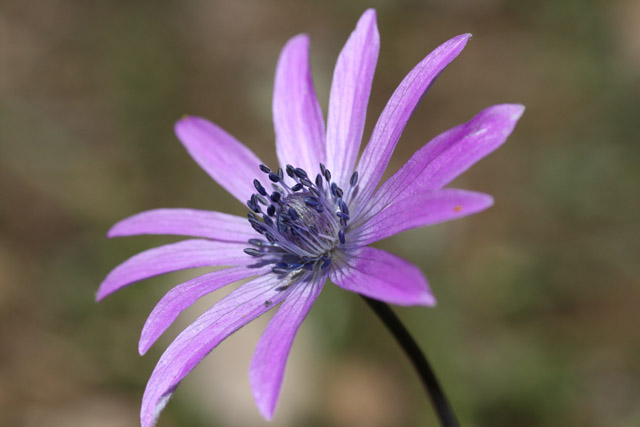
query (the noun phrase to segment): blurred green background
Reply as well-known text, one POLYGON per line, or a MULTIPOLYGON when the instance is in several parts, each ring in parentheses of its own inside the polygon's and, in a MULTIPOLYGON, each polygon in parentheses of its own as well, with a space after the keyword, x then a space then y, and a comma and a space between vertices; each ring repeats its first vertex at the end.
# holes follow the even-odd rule
MULTIPOLYGON (((173 136, 172 125, 184 112, 207 117, 224 127, 271 165, 275 164, 270 106, 273 75, 280 47, 300 31, 310 34, 315 83, 322 106, 326 109, 333 65, 342 46, 365 7, 376 7, 382 42, 365 139, 397 83, 431 48, 464 31, 475 34, 462 55, 444 72, 414 114, 398 146, 389 170, 394 171, 431 137, 469 118, 486 106, 503 102, 522 102, 528 109, 507 144, 459 179, 454 186, 493 193, 497 204, 487 212, 454 222, 401 234, 378 245, 418 264, 428 276, 439 303, 435 308, 396 309, 430 358, 465 426, 640 426, 639 217, 640 1, 568 1, 444 0, 417 1, 122 1, 96 2, 60 0, 33 2, 11 0, 0 3, 0 426, 136 426, 143 387, 165 345, 226 289, 188 311, 145 358, 137 354, 137 339, 147 314, 168 288, 203 271, 187 271, 147 280, 95 304, 92 296, 108 271, 131 254, 176 238, 146 237, 106 240, 108 226, 138 211, 161 207, 191 207, 244 214, 245 209, 206 176, 173 136)), ((382 325, 357 296, 330 286, 321 295, 295 341, 276 418, 270 425, 260 419, 246 377, 251 353, 267 319, 254 322, 219 346, 181 386, 160 420, 160 426, 436 426, 434 415, 406 359, 382 325)))

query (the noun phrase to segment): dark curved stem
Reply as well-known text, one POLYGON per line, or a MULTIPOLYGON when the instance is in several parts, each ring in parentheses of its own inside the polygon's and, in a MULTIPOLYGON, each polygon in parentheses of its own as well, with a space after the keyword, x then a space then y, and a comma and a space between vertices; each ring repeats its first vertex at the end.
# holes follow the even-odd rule
POLYGON ((437 379, 426 358, 411 335, 388 305, 382 302, 363 296, 364 300, 383 322, 390 331, 401 346, 411 361, 419 375, 424 386, 429 395, 440 422, 443 427, 458 427, 459 424, 451 407, 444 393, 439 384, 437 379))

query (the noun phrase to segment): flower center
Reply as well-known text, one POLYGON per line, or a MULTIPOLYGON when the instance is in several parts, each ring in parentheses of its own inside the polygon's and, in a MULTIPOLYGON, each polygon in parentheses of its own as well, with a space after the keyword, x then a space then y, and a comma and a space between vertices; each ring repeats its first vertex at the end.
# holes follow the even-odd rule
MULTIPOLYGON (((345 243, 345 233, 349 219, 349 210, 343 198, 343 191, 335 182, 331 182, 331 173, 320 163, 320 172, 313 183, 304 169, 286 165, 286 174, 289 179, 285 179, 285 173, 281 168, 274 172, 264 165, 260 165, 260 169, 268 176, 273 191, 269 192, 257 179, 253 181, 257 192, 246 202, 249 208, 248 219, 254 229, 267 239, 249 239, 250 247, 245 249, 246 254, 261 258, 259 265, 274 264, 272 271, 277 274, 297 276, 305 270, 310 271, 327 268, 330 264, 334 248, 345 243)), ((358 175, 355 171, 350 181, 351 187, 356 187, 358 175)))

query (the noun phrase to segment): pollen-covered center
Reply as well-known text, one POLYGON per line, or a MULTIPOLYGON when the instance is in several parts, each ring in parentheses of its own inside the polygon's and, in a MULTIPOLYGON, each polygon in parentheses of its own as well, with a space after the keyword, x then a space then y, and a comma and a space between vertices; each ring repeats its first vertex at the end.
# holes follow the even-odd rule
MULTIPOLYGON (((327 268, 331 262, 333 251, 337 246, 345 243, 345 233, 349 219, 349 210, 343 198, 345 192, 332 181, 330 171, 320 164, 320 172, 313 182, 303 169, 287 165, 286 174, 281 168, 274 172, 264 165, 260 165, 260 169, 268 176, 272 190, 268 191, 258 180, 253 180, 256 192, 246 204, 251 211, 248 215, 248 219, 254 229, 266 239, 249 239, 251 247, 244 250, 249 255, 262 258, 260 264, 273 264, 273 272, 284 275, 294 272, 310 271, 327 268)), ((351 190, 356 186, 358 177, 357 172, 351 177, 351 190)))

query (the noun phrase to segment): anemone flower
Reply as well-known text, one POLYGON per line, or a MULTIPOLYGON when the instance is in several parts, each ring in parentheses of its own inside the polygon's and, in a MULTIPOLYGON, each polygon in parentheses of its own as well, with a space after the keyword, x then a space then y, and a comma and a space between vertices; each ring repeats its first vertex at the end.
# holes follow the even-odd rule
POLYGON ((450 220, 481 211, 493 204, 491 195, 443 187, 506 140, 523 111, 522 105, 506 104, 489 107, 465 123, 444 132, 416 152, 403 167, 378 186, 411 113, 440 72, 461 52, 471 35, 458 35, 436 48, 412 69, 394 92, 377 121, 369 141, 358 159, 370 91, 379 49, 379 37, 374 9, 364 12, 338 58, 333 77, 326 126, 313 87, 308 55, 308 37, 301 34, 289 40, 282 50, 276 69, 273 105, 276 150, 280 167, 270 169, 250 150, 218 126, 202 118, 187 116, 176 122, 175 133, 192 157, 216 182, 249 208, 248 219, 222 213, 188 209, 160 209, 143 212, 118 222, 108 233, 109 237, 154 234, 180 235, 198 237, 150 249, 131 257, 111 271, 97 291, 97 301, 130 284, 160 274, 194 267, 225 266, 229 268, 208 273, 174 287, 161 299, 144 324, 138 350, 143 355, 183 310, 205 295, 238 280, 251 279, 206 311, 177 337, 161 357, 148 382, 141 406, 141 426, 152 426, 181 380, 226 337, 272 308, 280 306, 260 338, 249 368, 250 384, 259 410, 266 419, 272 419, 281 386, 286 362, 296 332, 327 281, 371 299, 404 306, 416 305, 431 306, 436 302, 422 273, 415 265, 385 251, 367 245, 406 230, 450 220))

